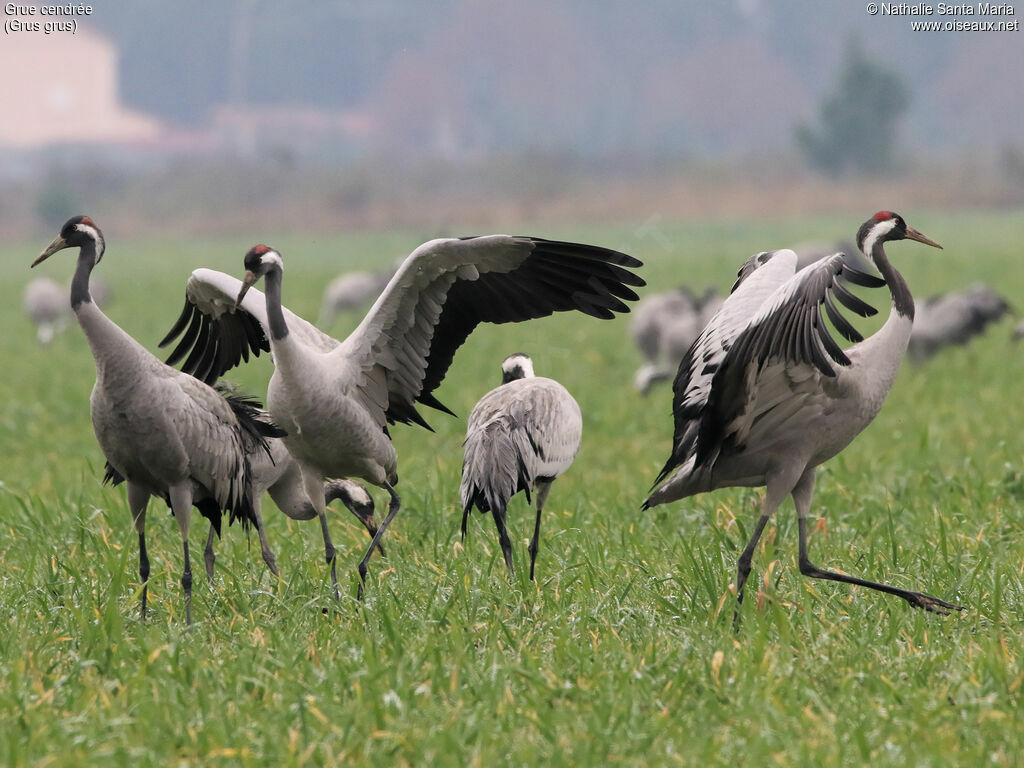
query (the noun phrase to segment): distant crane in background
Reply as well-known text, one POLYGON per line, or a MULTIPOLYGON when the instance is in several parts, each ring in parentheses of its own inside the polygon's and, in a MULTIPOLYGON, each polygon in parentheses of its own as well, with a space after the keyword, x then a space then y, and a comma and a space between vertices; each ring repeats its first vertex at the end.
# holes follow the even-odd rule
POLYGON ((367 305, 380 294, 394 274, 394 270, 377 272, 371 271, 359 271, 343 273, 330 282, 324 292, 320 313, 317 324, 322 330, 328 331, 341 313, 361 309, 367 305))
POLYGON ((185 596, 186 620, 190 625, 192 576, 189 546, 189 525, 193 503, 219 529, 222 511, 229 511, 232 521, 255 522, 252 504, 250 455, 266 449, 266 437, 282 434, 271 425, 252 418, 250 408, 223 396, 210 386, 159 361, 98 309, 90 293, 90 274, 105 253, 105 242, 100 229, 88 216, 75 216, 66 222, 60 233, 32 264, 33 268, 59 250, 78 246, 79 254, 70 290, 71 307, 89 343, 96 363, 97 377, 91 398, 91 416, 98 442, 111 467, 126 480, 128 504, 139 539, 140 562, 139 573, 142 584, 140 613, 145 618, 150 567, 145 538, 145 515, 151 494, 167 500, 179 526, 184 550, 184 566, 181 581, 185 596))
POLYGON ((674 437, 672 451, 644 505, 645 509, 718 488, 766 485, 760 518, 738 562, 735 588, 740 603, 756 546, 769 519, 786 496, 792 494, 798 515, 799 567, 803 575, 868 587, 901 597, 911 605, 942 614, 961 607, 924 594, 821 569, 808 560, 807 525, 816 467, 844 449, 876 416, 892 384, 907 347, 914 318, 914 301, 905 281, 885 256, 884 243, 907 238, 934 247, 942 247, 910 226, 897 214, 883 210, 865 222, 857 232, 857 245, 881 273, 882 279, 856 270, 839 254, 817 261, 797 272, 797 254, 789 249, 757 254, 742 266, 732 292, 681 363, 673 388, 674 437), (889 317, 879 331, 865 340, 834 305, 834 299, 863 317, 876 311, 848 290, 843 281, 870 287, 888 286, 893 302, 889 317), (835 329, 855 344, 845 351, 832 338, 820 312, 823 307, 835 329))
POLYGON ((553 481, 570 467, 579 449, 582 435, 582 416, 577 402, 561 384, 552 379, 535 376, 531 358, 518 352, 502 362, 502 384, 485 395, 477 402, 468 419, 460 493, 463 510, 461 533, 465 540, 468 516, 474 506, 482 512, 490 511, 495 522, 505 562, 511 575, 514 571, 511 547, 506 525, 506 512, 509 498, 523 490, 529 502, 531 490, 536 490, 536 515, 534 531, 528 550, 530 555, 530 580, 534 579, 535 560, 538 552, 542 510, 553 481))
POLYGON ((995 323, 1012 310, 1006 299, 988 286, 977 283, 965 289, 931 297, 918 303, 913 329, 909 344, 909 354, 912 360, 922 362, 946 346, 963 345, 986 330, 989 325, 995 323))
MULTIPOLYGON (((361 478, 388 491, 390 508, 359 565, 361 597, 369 558, 399 508, 397 456, 387 428, 394 421, 428 426, 416 408, 416 402, 451 413, 432 393, 440 385, 457 349, 480 322, 516 322, 574 309, 605 320, 629 309, 624 301, 638 298, 631 288, 645 283, 628 268, 642 266, 639 261, 619 252, 594 246, 494 234, 485 237, 435 239, 418 247, 404 262, 358 327, 340 343, 282 307, 283 260, 277 251, 260 244, 246 253, 244 282, 210 270, 198 270, 192 275, 221 302, 234 300, 235 310, 214 320, 188 303, 172 335, 186 332, 174 356, 192 349, 182 369, 217 377, 269 341, 275 366, 267 394, 269 413, 287 434, 283 441, 301 469, 306 491, 323 522, 323 487, 325 478, 361 478), (247 292, 260 279, 266 279, 263 313, 258 315, 247 292)), ((331 557, 331 578, 337 596, 335 564, 331 557)))
MULTIPOLYGON (((67 297, 69 289, 48 276, 40 275, 31 280, 26 286, 23 296, 23 305, 26 313, 37 330, 37 339, 40 345, 47 345, 70 324, 73 314, 67 297)), ((107 306, 111 292, 105 281, 95 276, 91 281, 90 287, 92 298, 97 306, 107 306)))
POLYGON ((721 305, 722 300, 714 288, 710 286, 699 298, 684 286, 675 289, 645 295, 635 306, 630 324, 630 334, 636 347, 640 350, 646 362, 634 375, 634 387, 643 394, 647 394, 656 382, 671 379, 686 352, 721 305))

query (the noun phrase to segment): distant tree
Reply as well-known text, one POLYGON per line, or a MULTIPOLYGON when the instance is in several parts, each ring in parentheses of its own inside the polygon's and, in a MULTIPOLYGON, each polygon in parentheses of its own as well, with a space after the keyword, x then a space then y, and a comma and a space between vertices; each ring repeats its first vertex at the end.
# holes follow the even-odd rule
POLYGON ((896 72, 867 58, 859 42, 850 40, 834 90, 825 96, 821 105, 817 130, 803 123, 796 127, 796 141, 811 165, 827 173, 837 175, 849 171, 876 172, 891 166, 896 141, 897 125, 909 105, 909 92, 902 79, 896 72))

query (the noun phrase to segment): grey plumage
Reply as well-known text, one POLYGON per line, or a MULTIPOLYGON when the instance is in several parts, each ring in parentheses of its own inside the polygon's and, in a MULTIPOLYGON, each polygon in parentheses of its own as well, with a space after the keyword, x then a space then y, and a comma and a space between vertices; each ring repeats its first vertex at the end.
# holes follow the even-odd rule
POLYGON ((241 424, 233 406, 211 387, 162 363, 112 321, 93 302, 89 289, 90 274, 105 252, 105 244, 101 231, 89 217, 77 216, 69 220, 52 242, 33 263, 33 267, 63 248, 79 247, 79 256, 71 287, 71 306, 87 338, 96 363, 97 377, 91 398, 92 419, 98 442, 109 464, 126 481, 128 502, 140 543, 141 614, 145 616, 149 563, 145 540, 145 514, 151 494, 168 500, 180 529, 184 552, 183 586, 186 602, 186 622, 191 622, 191 569, 188 539, 192 504, 211 507, 205 514, 214 521, 222 509, 245 523, 253 522, 250 455, 266 448, 261 433, 274 431, 271 425, 241 424))
MULTIPOLYGON (((389 510, 358 567, 361 596, 369 558, 399 508, 397 456, 387 430, 395 422, 428 426, 416 404, 451 413, 435 396, 456 351, 480 322, 516 322, 573 309, 608 320, 637 298, 631 287, 644 284, 630 269, 641 263, 622 253, 593 246, 532 238, 493 235, 461 239, 439 239, 423 244, 407 258, 357 328, 341 343, 290 313, 281 303, 283 262, 279 253, 262 244, 246 253, 244 282, 206 269, 193 273, 222 307, 234 299, 234 306, 214 320, 189 303, 166 342, 178 334, 185 334, 171 357, 184 360, 183 369, 214 378, 252 353, 257 354, 269 343, 275 365, 266 401, 275 422, 286 431, 285 444, 301 469, 307 492, 323 520, 321 492, 325 478, 358 477, 386 490, 390 497, 389 510), (251 287, 260 278, 267 282, 261 310, 251 287)), ((334 560, 331 575, 337 593, 334 560)))
POLYGON ((1006 299, 988 286, 978 283, 964 289, 928 298, 918 304, 908 350, 912 360, 922 362, 946 346, 962 345, 984 332, 988 326, 998 321, 1010 311, 1010 306, 1006 299))
POLYGON ((340 313, 362 309, 379 295, 394 274, 394 270, 390 271, 358 271, 345 273, 332 280, 324 290, 320 314, 317 324, 321 329, 329 330, 340 313))
POLYGON ((652 386, 659 381, 671 379, 679 363, 702 329, 719 308, 722 300, 714 288, 708 288, 702 296, 697 296, 684 286, 674 290, 648 294, 639 301, 634 309, 630 324, 630 335, 646 361, 634 376, 634 387, 643 394, 647 394, 652 386))
POLYGON ((689 351, 679 369, 673 388, 674 448, 643 507, 647 508, 718 488, 738 486, 767 486, 761 516, 737 566, 736 593, 741 602, 754 550, 769 519, 786 495, 792 495, 798 512, 799 566, 803 575, 865 586, 902 597, 914 606, 942 613, 959 607, 927 595, 820 569, 808 559, 806 525, 817 466, 842 451, 876 416, 892 384, 907 347, 914 315, 914 303, 906 283, 884 254, 884 242, 906 238, 940 248, 892 212, 880 212, 861 226, 856 242, 882 275, 883 280, 855 269, 841 253, 821 259, 797 272, 797 253, 787 250, 756 254, 741 267, 735 289, 689 351), (845 282, 871 287, 888 285, 893 305, 888 320, 877 333, 864 340, 833 302, 865 317, 876 311, 844 286, 845 282), (844 350, 832 337, 824 321, 823 310, 834 327, 854 345, 844 350))
MULTIPOLYGON (((185 371, 212 385, 222 372, 269 349, 269 344, 261 328, 267 323, 265 301, 260 292, 254 290, 246 302, 246 312, 235 315, 234 306, 240 283, 229 276, 208 270, 196 270, 187 280, 185 305, 179 319, 160 343, 161 347, 168 346, 181 334, 181 339, 166 361, 170 365, 181 362, 185 371), (233 293, 229 296, 223 292, 224 282, 233 293)), ((335 552, 325 516, 321 517, 307 495, 301 471, 282 440, 268 439, 269 455, 261 454, 252 458, 253 480, 253 504, 263 559, 274 574, 278 575, 275 557, 270 547, 261 515, 262 494, 269 493, 279 509, 292 520, 309 520, 319 517, 327 562, 332 564, 335 552)), ((323 488, 324 508, 339 498, 373 537, 377 530, 372 498, 359 483, 345 479, 334 479, 323 488)), ((328 351, 336 344, 331 338, 284 308, 295 334, 303 335, 307 343, 328 351)), ((204 553, 208 574, 212 576, 214 560, 212 530, 204 553)), ((383 554, 383 547, 378 543, 377 549, 383 554)))
MULTIPOLYGON (((23 305, 26 313, 37 330, 37 340, 42 345, 48 345, 57 334, 66 329, 73 317, 68 298, 68 288, 46 275, 40 275, 31 280, 26 286, 23 296, 23 305)), ((111 292, 104 281, 95 276, 90 283, 90 292, 94 303, 101 308, 108 303, 111 292)))
POLYGON ((496 525, 505 561, 510 573, 514 570, 506 524, 507 505, 512 496, 523 490, 529 502, 531 491, 536 490, 536 516, 534 533, 530 546, 530 579, 534 579, 534 567, 539 544, 540 523, 543 506, 553 481, 569 468, 579 449, 582 433, 582 416, 577 402, 563 386, 554 380, 535 376, 529 356, 518 354, 507 357, 503 364, 503 383, 482 397, 472 411, 468 420, 460 491, 463 510, 462 535, 465 539, 468 514, 474 506, 481 512, 491 512, 496 525))

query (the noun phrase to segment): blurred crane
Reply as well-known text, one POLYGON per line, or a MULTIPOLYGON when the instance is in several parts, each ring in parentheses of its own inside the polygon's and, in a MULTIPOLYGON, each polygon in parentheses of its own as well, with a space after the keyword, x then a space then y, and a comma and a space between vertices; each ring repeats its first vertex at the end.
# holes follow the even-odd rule
POLYGON ((924 361, 946 346, 965 344, 973 338, 983 333, 988 326, 998 321, 1012 310, 1005 298, 984 284, 976 283, 968 288, 928 298, 918 304, 909 346, 909 356, 917 362, 924 361))
POLYGON ((757 254, 742 265, 734 290, 687 354, 674 381, 673 411, 675 426, 672 451, 643 507, 648 508, 718 488, 740 486, 767 486, 760 518, 737 564, 736 595, 741 602, 753 554, 768 520, 788 494, 793 496, 798 516, 800 572, 806 576, 855 584, 896 595, 917 607, 942 614, 960 607, 924 594, 821 569, 808 560, 807 525, 816 467, 844 449, 876 416, 892 384, 909 342, 915 306, 906 282, 885 256, 884 243, 905 238, 940 248, 894 213, 881 211, 865 222, 857 233, 857 245, 881 273, 883 280, 855 269, 839 254, 822 259, 797 272, 797 254, 790 249, 757 254), (883 328, 865 340, 834 305, 834 299, 861 316, 874 315, 876 310, 848 291, 843 282, 872 287, 888 285, 893 305, 883 328), (854 345, 844 351, 832 337, 820 313, 823 307, 833 326, 854 345))
POLYGON ((683 357, 707 322, 717 311, 722 301, 714 287, 709 287, 701 297, 696 297, 686 286, 678 289, 650 294, 642 298, 636 305, 630 325, 630 333, 634 343, 641 352, 646 362, 634 375, 634 387, 643 394, 647 394, 654 383, 671 378, 683 357))
POLYGON ((542 509, 553 482, 570 467, 580 447, 582 431, 582 418, 578 404, 564 387, 552 379, 535 376, 530 356, 519 353, 507 357, 502 364, 502 384, 482 397, 472 410, 468 421, 460 492, 463 509, 461 532, 465 539, 468 515, 474 506, 481 512, 491 512, 496 525, 504 559, 510 573, 514 572, 511 547, 506 525, 506 512, 509 498, 523 490, 529 502, 531 490, 536 490, 536 517, 533 537, 529 546, 531 581, 538 550, 542 509))
POLYGON ((387 272, 357 271, 342 274, 330 282, 324 292, 320 314, 317 324, 323 330, 329 330, 341 313, 363 308, 379 295, 393 275, 395 271, 387 272))
POLYGON ((140 612, 146 614, 149 564, 145 538, 145 514, 151 494, 167 499, 180 529, 184 553, 184 566, 181 581, 185 595, 186 621, 191 624, 191 565, 188 541, 191 509, 194 503, 219 531, 222 511, 229 511, 232 521, 255 522, 252 505, 250 456, 267 448, 265 437, 281 435, 273 426, 252 418, 248 404, 240 408, 238 400, 224 398, 210 386, 159 361, 98 309, 90 293, 90 274, 105 253, 105 242, 99 227, 87 216, 75 216, 66 222, 60 233, 32 264, 33 268, 59 250, 78 246, 79 254, 70 289, 71 307, 88 341, 96 363, 97 377, 91 398, 91 416, 98 442, 110 466, 126 481, 128 503, 139 541, 142 590, 140 612))
MULTIPOLYGON (((191 276, 224 303, 234 297, 235 310, 213 320, 187 301, 184 313, 168 338, 185 333, 173 358, 192 350, 182 369, 217 377, 269 341, 275 367, 268 389, 268 411, 286 433, 285 445, 299 465, 307 493, 322 521, 324 478, 358 477, 385 489, 391 498, 388 512, 359 565, 361 596, 369 557, 401 505, 394 486, 397 481, 397 456, 388 433, 388 424, 398 422, 428 426, 416 408, 416 402, 451 413, 432 393, 440 385, 457 349, 480 322, 515 322, 548 315, 556 311, 578 310, 606 320, 629 309, 623 301, 637 299, 631 288, 644 282, 627 268, 640 266, 640 262, 624 254, 598 247, 531 238, 496 235, 461 239, 437 239, 421 245, 405 261, 358 327, 341 343, 282 307, 283 261, 279 253, 262 244, 246 253, 244 282, 210 270, 198 270, 191 276), (268 287, 260 310, 249 288, 262 277, 268 287)), ((331 577, 337 595, 335 564, 331 557, 331 577)))
MULTIPOLYGON (((67 328, 73 316, 70 305, 67 299, 69 289, 48 276, 40 275, 29 282, 24 291, 23 304, 26 313, 37 330, 37 340, 42 345, 48 345, 56 335, 67 328)), ((90 288, 93 301, 99 307, 106 306, 111 293, 105 282, 95 276, 91 281, 90 288)))

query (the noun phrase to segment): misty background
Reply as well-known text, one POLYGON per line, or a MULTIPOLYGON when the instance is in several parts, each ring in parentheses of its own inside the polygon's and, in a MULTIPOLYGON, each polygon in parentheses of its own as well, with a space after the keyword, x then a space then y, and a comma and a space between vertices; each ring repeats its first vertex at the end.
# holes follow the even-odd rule
POLYGON ((467 225, 508 227, 517 222, 757 217, 850 209, 855 219, 878 207, 1014 207, 1024 202, 1024 39, 1019 32, 911 32, 909 16, 870 16, 862 3, 772 0, 618 2, 461 0, 304 3, 252 0, 145 3, 107 0, 79 19, 77 34, 21 32, 0 41, 0 56, 11 81, 0 96, 8 126, 0 131, 0 227, 19 236, 48 231, 71 213, 85 211, 124 230, 233 231, 260 225, 278 230, 401 226, 439 235, 467 225))

